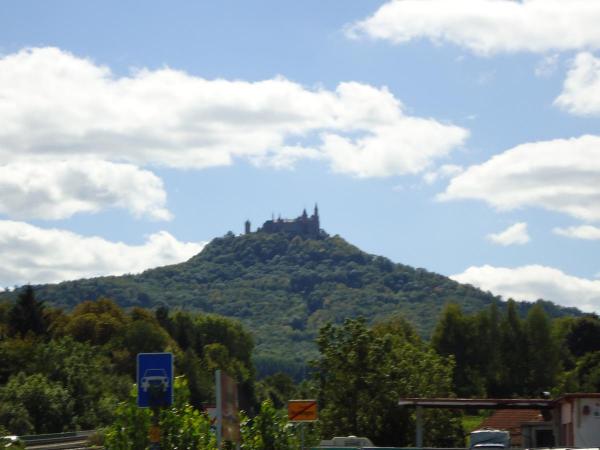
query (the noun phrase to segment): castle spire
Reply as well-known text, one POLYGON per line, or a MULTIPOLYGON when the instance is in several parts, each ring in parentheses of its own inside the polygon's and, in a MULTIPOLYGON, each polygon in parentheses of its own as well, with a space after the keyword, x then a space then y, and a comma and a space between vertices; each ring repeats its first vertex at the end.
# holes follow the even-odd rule
POLYGON ((314 211, 314 215, 317 219, 318 217, 318 207, 317 203, 315 203, 314 211))

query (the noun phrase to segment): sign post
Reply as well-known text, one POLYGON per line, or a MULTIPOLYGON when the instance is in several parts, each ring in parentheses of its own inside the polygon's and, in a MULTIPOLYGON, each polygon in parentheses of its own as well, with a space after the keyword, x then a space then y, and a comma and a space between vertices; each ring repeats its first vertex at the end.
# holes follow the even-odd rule
POLYGON ((219 369, 215 371, 216 393, 217 433, 217 445, 220 450, 223 439, 237 443, 238 448, 240 441, 240 432, 237 382, 219 369))
POLYGON ((173 403, 173 357, 172 353, 141 353, 137 355, 137 374, 136 378, 138 391, 137 402, 138 407, 147 407, 151 408, 153 413, 152 422, 149 432, 150 450, 160 450, 160 430, 159 423, 160 409, 164 407, 169 406, 173 403))
POLYGON ((299 423, 301 438, 301 449, 304 450, 304 422, 315 422, 318 418, 317 400, 288 400, 288 421, 299 423))

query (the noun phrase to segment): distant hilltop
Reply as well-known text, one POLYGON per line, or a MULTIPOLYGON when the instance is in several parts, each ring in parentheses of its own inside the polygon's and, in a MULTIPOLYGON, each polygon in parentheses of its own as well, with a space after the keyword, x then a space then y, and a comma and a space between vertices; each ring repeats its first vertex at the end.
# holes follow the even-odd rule
MULTIPOLYGON (((261 227, 257 229, 256 233, 285 233, 318 239, 323 235, 321 234, 318 207, 315 203, 314 211, 312 215, 308 216, 305 208, 301 215, 294 219, 284 219, 280 216, 276 219, 267 220, 261 227)), ((244 225, 245 234, 251 234, 251 223, 247 219, 244 225)))

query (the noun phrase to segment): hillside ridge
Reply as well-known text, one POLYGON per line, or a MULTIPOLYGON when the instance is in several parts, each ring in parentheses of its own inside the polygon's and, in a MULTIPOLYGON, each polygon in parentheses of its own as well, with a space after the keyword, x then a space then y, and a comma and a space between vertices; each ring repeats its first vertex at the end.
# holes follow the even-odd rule
MULTIPOLYGON (((304 366, 306 361, 316 355, 314 339, 319 328, 329 322, 339 323, 348 317, 364 317, 371 323, 399 314, 405 316, 424 337, 429 336, 441 310, 449 301, 459 304, 466 313, 478 312, 493 303, 504 305, 499 297, 469 285, 464 285, 439 274, 393 262, 384 257, 365 253, 339 236, 322 235, 317 239, 283 232, 263 233, 257 232, 236 236, 231 232, 222 237, 214 239, 199 253, 183 263, 146 270, 141 274, 93 278, 35 286, 36 296, 47 304, 70 309, 80 302, 105 297, 111 298, 124 307, 142 306, 148 308, 166 306, 172 310, 180 309, 219 314, 240 320, 255 336, 257 365, 262 372, 282 368, 292 372, 304 366)), ((582 314, 577 309, 560 307, 550 302, 542 302, 551 317, 582 314)), ((520 314, 525 314, 532 304, 519 301, 520 314)), ((13 292, 3 294, 0 299, 15 296, 13 292)))

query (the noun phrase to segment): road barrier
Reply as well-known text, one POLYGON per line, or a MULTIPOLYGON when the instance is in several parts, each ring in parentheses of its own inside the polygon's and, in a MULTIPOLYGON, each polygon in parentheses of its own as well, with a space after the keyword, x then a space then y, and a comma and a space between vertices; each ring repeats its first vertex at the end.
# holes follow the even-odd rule
POLYGON ((96 433, 95 429, 86 431, 33 435, 19 436, 19 439, 24 443, 26 450, 64 450, 85 449, 89 449, 93 448, 99 450, 104 447, 91 447, 90 437, 96 433))

